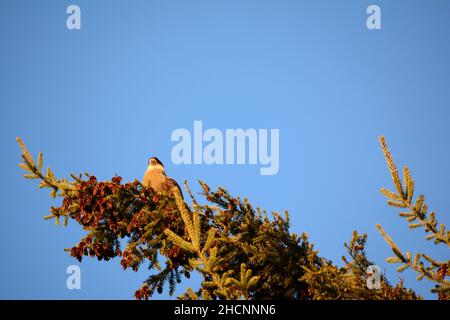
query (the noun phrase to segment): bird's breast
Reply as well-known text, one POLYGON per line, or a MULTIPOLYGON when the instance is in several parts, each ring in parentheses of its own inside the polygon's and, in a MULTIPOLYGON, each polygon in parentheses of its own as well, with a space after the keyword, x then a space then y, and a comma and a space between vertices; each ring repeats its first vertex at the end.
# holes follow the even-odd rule
POLYGON ((159 192, 163 191, 167 189, 166 182, 167 182, 167 178, 165 174, 158 170, 147 170, 144 175, 143 181, 143 185, 146 187, 151 187, 154 191, 159 192))

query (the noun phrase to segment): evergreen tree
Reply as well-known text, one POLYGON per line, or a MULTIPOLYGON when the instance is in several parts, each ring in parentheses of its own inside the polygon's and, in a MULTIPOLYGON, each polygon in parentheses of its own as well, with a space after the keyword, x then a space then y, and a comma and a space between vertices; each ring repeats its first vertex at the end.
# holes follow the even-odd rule
MULTIPOLYGON (((252 206, 248 200, 233 196, 222 187, 213 192, 206 183, 200 181, 204 203, 200 203, 193 195, 186 181, 185 186, 192 205, 187 204, 177 188, 162 194, 143 187, 139 181, 122 183, 122 177, 116 176, 109 181, 99 181, 93 175, 71 175, 71 179, 58 179, 48 167, 44 173, 42 153, 39 152, 37 165, 22 141, 18 138, 23 161, 20 165, 26 172, 24 178, 40 180, 39 188, 49 188, 53 198, 59 197, 63 200, 59 207, 51 207, 49 215, 44 219, 54 219, 57 225, 62 220, 65 226, 70 218, 80 224, 87 233, 73 248, 66 250, 80 262, 84 256, 95 257, 99 260, 119 258, 123 269, 131 268, 136 272, 143 263, 148 263, 152 272, 135 294, 136 299, 147 299, 167 288, 172 296, 177 284, 195 272, 199 273, 203 279, 198 288, 188 290, 178 298, 187 299, 421 299, 413 290, 406 289, 401 281, 394 286, 382 275, 380 288, 376 290, 367 288, 367 270, 373 263, 366 258, 365 248, 368 236, 355 232, 346 247, 347 256, 343 258, 343 267, 339 267, 331 261, 321 257, 305 233, 298 235, 290 231, 288 212, 283 215, 276 212, 268 213, 252 206), (126 248, 121 248, 120 239, 127 239, 126 248)), ((401 214, 412 222, 417 220, 437 243, 449 244, 449 234, 444 227, 438 228, 433 212, 428 219, 422 195, 412 206, 412 188, 414 184, 407 168, 405 175, 406 191, 402 186, 393 162, 383 138, 382 145, 398 192, 381 191, 391 199, 389 204, 409 209, 411 215, 401 214)), ((412 261, 409 253, 403 254, 379 225, 380 230, 397 256, 388 262, 402 262, 401 271, 409 267, 417 271, 420 275, 438 283, 435 289, 441 299, 448 298, 448 262, 438 262, 423 254, 419 255, 412 261), (425 266, 421 258, 429 262, 430 266, 425 266)))

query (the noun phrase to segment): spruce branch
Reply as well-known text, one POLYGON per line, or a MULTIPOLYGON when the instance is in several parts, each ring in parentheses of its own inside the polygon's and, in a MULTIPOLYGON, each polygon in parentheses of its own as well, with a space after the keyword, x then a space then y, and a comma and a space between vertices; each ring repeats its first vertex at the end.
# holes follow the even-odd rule
POLYGON ((389 149, 385 138, 381 135, 380 140, 380 144, 389 168, 394 185, 398 193, 396 193, 384 188, 381 189, 381 193, 388 199, 387 203, 391 206, 399 208, 405 208, 409 210, 409 212, 401 212, 399 216, 406 218, 409 223, 409 228, 413 229, 423 227, 426 233, 429 233, 426 238, 428 240, 434 239, 436 244, 445 244, 450 248, 450 231, 446 230, 445 224, 439 224, 435 217, 435 213, 431 212, 428 217, 428 208, 425 202, 425 196, 421 193, 414 203, 413 198, 415 183, 410 173, 409 168, 405 166, 403 169, 404 182, 402 183, 394 160, 389 149))
MULTIPOLYGON (((401 182, 395 162, 389 149, 385 138, 381 136, 379 141, 390 171, 393 182, 396 189, 397 193, 391 191, 384 188, 381 189, 381 193, 388 199, 388 205, 398 208, 403 208, 409 210, 400 212, 400 217, 405 218, 410 229, 423 228, 427 235, 425 240, 430 240, 434 239, 434 244, 445 244, 450 248, 450 231, 446 230, 446 226, 437 222, 434 211, 428 214, 428 207, 425 203, 425 196, 421 193, 414 202, 414 195, 415 183, 407 166, 403 167, 403 183, 401 182)), ((413 259, 411 253, 403 254, 393 240, 378 223, 377 228, 396 256, 386 259, 390 263, 398 263, 402 264, 397 269, 400 273, 409 268, 413 270, 418 274, 417 278, 419 281, 425 278, 435 283, 435 288, 431 291, 439 293, 439 299, 449 299, 450 282, 445 278, 450 275, 448 271, 450 264, 450 260, 443 262, 436 261, 426 254, 417 253, 413 259)))
MULTIPOLYGON (((43 155, 40 151, 38 154, 38 161, 37 165, 22 139, 17 136, 16 140, 22 152, 22 158, 23 162, 18 165, 26 172, 23 176, 27 179, 37 179, 41 180, 38 188, 51 188, 50 196, 55 199, 57 195, 63 197, 75 191, 73 184, 69 184, 67 179, 58 180, 52 171, 48 166, 45 175, 43 169, 43 155)), ((55 223, 58 225, 62 215, 64 220, 63 224, 66 226, 69 218, 67 214, 53 207, 51 209, 51 214, 44 217, 46 220, 51 219, 55 219, 55 223)))
MULTIPOLYGON (((245 293, 248 288, 248 284, 239 282, 241 291, 233 290, 230 289, 234 283, 232 278, 227 276, 232 272, 228 272, 221 274, 216 272, 217 267, 221 261, 217 258, 217 247, 211 247, 214 241, 214 229, 210 229, 207 234, 208 235, 203 248, 200 246, 202 232, 201 228, 201 219, 198 210, 198 205, 191 213, 178 188, 174 188, 172 191, 175 197, 175 200, 182 218, 186 226, 191 243, 188 242, 167 228, 164 232, 168 235, 170 240, 186 249, 196 253, 198 261, 191 262, 200 273, 202 273, 206 280, 202 282, 203 290, 207 291, 206 295, 210 297, 216 296, 225 299, 238 299, 242 295, 248 298, 245 293)), ((189 194, 193 197, 185 181, 186 188, 189 194)), ((192 292, 190 292, 189 297, 192 297, 192 292)), ((256 282, 253 278, 252 284, 256 282)))
POLYGON ((450 283, 435 270, 447 265, 449 262, 440 262, 436 261, 427 255, 425 254, 416 254, 412 260, 412 254, 408 252, 404 255, 401 251, 381 226, 378 223, 376 226, 379 231, 383 237, 390 246, 395 255, 395 257, 388 258, 385 260, 389 263, 399 263, 403 264, 398 268, 398 272, 402 272, 407 269, 410 268, 418 273, 418 280, 425 278, 437 283, 444 287, 448 287, 450 283), (427 268, 421 260, 423 258, 429 262, 430 266, 427 268))

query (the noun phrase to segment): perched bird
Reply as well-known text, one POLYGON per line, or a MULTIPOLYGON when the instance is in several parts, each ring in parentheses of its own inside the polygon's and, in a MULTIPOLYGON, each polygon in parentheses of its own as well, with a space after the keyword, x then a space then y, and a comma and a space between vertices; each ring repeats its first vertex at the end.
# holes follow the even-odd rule
POLYGON ((148 188, 152 188, 155 192, 159 193, 165 191, 170 191, 173 187, 177 187, 179 190, 181 195, 183 196, 181 189, 177 182, 166 175, 164 166, 160 160, 155 157, 151 157, 148 161, 148 166, 143 178, 143 185, 148 188))

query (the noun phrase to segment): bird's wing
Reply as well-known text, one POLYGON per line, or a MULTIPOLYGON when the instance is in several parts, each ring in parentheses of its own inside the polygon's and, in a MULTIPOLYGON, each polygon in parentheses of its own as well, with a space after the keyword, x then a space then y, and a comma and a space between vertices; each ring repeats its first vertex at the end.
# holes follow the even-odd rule
POLYGON ((177 182, 173 179, 171 178, 167 178, 167 181, 170 188, 177 187, 180 192, 181 195, 184 200, 184 198, 183 193, 181 188, 177 182))

